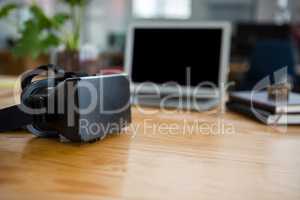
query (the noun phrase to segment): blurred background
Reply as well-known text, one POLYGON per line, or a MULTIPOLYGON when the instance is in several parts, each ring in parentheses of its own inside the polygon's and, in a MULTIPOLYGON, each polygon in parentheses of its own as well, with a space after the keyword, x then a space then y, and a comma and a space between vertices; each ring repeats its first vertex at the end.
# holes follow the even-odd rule
POLYGON ((149 20, 153 21, 174 20, 199 22, 204 21, 230 21, 233 27, 230 72, 230 80, 235 81, 236 87, 245 89, 251 85, 250 81, 255 81, 259 73, 265 73, 276 70, 276 67, 288 66, 290 74, 297 80, 300 73, 299 63, 300 29, 300 0, 294 0, 33 0, 0 0, 1 9, 0 14, 0 75, 17 75, 28 69, 35 67, 40 64, 54 62, 63 66, 68 70, 76 71, 81 70, 91 73, 98 73, 102 70, 121 70, 124 65, 124 57, 126 32, 129 24, 133 22, 149 20))

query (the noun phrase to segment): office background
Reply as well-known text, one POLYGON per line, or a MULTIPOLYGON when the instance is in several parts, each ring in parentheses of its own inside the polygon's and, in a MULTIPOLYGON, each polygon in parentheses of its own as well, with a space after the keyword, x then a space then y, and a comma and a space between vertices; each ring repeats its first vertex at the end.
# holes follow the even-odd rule
MULTIPOLYGON (((296 0, 112 0, 108 1, 104 0, 91 0, 86 9, 86 15, 84 20, 83 39, 83 43, 89 43, 96 44, 99 49, 104 50, 107 46, 107 37, 111 32, 120 33, 125 33, 127 26, 130 22, 148 19, 153 20, 175 20, 175 19, 191 21, 220 20, 227 20, 233 22, 247 21, 256 22, 281 22, 285 20, 289 22, 295 23, 300 21, 300 2, 296 0), (288 12, 289 19, 278 19, 282 14, 280 7, 285 8, 284 12, 288 12)), ((64 9, 61 5, 57 4, 55 0, 36 0, 45 10, 50 16, 56 9, 64 9)), ((1 30, 0 35, 2 49, 4 46, 4 38, 16 34, 14 30, 4 22, 0 22, 1 30)), ((1 3, 10 2, 31 2, 31 0, 1 0, 1 3)))
MULTIPOLYGON (((109 0, 89 0, 85 7, 82 22, 80 52, 93 61, 83 65, 84 69, 91 73, 95 73, 104 68, 116 67, 121 70, 124 65, 124 58, 126 35, 129 23, 143 21, 177 21, 197 22, 214 21, 227 21, 231 22, 233 27, 230 74, 230 79, 242 84, 245 73, 249 71, 249 66, 253 63, 255 59, 250 57, 255 46, 251 40, 257 37, 263 33, 266 38, 276 39, 285 37, 285 33, 292 37, 293 50, 296 60, 291 62, 295 70, 295 74, 299 73, 298 64, 299 56, 298 49, 300 38, 298 23, 300 20, 300 2, 296 0, 109 0), (273 35, 280 32, 280 36, 273 35), (279 26, 278 30, 273 26, 279 26), (246 41, 251 44, 243 44, 246 41)), ((47 55, 42 58, 36 59, 25 58, 21 61, 16 62, 14 58, 10 54, 11 42, 18 38, 17 29, 10 24, 8 20, 0 20, 1 34, 0 32, 1 65, 0 74, 15 75, 19 74, 23 71, 40 63, 51 62, 52 55, 47 55)), ((54 14, 58 11, 63 11, 67 9, 59 0, 36 0, 35 2, 50 16, 54 14)), ((21 10, 8 18, 16 18, 21 22, 29 18, 28 12, 21 10)), ((1 0, 2 4, 14 2, 25 5, 34 2, 30 0, 1 0)), ((278 62, 281 64, 291 63, 288 58, 285 62, 278 62)), ((267 65, 270 63, 263 63, 260 65, 267 65)), ((279 43, 279 48, 283 46, 279 43)), ((286 58, 290 56, 283 56, 286 58)))

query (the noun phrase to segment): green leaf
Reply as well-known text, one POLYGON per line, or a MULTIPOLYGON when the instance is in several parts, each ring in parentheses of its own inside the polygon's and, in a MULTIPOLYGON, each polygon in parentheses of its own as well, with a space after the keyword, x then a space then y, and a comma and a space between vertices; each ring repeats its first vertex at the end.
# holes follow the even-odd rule
POLYGON ((7 4, 3 6, 0 10, 0 18, 2 18, 6 17, 14 10, 18 7, 16 4, 9 3, 11 4, 7 4))
POLYGON ((29 20, 24 24, 24 28, 21 33, 21 37, 17 43, 17 44, 13 50, 13 52, 16 56, 20 57, 21 56, 30 56, 34 59, 35 59, 40 55, 43 53, 47 53, 50 48, 58 46, 60 44, 60 40, 58 36, 57 36, 53 33, 49 31, 45 31, 44 29, 40 27, 37 21, 33 19, 30 20, 29 20))
POLYGON ((88 0, 62 0, 63 2, 69 4, 71 6, 83 6, 87 4, 88 0))
POLYGON ((40 48, 45 54, 49 48, 57 46, 60 44, 60 40, 59 37, 58 37, 54 34, 50 34, 52 33, 48 34, 45 38, 40 41, 40 48))
POLYGON ((50 28, 52 24, 50 19, 45 15, 42 9, 38 6, 34 4, 30 7, 30 10, 33 16, 33 19, 37 22, 39 27, 42 28, 50 28))
POLYGON ((51 20, 53 26, 57 29, 59 29, 69 18, 70 20, 70 16, 68 14, 64 13, 59 13, 55 15, 54 15, 52 19, 51 20))
POLYGON ((17 44, 13 49, 13 53, 18 57, 26 55, 31 55, 33 59, 34 58, 37 58, 40 53, 39 48, 39 35, 40 31, 38 25, 32 20, 28 20, 24 25, 24 29, 21 33, 21 37, 17 43, 17 44))

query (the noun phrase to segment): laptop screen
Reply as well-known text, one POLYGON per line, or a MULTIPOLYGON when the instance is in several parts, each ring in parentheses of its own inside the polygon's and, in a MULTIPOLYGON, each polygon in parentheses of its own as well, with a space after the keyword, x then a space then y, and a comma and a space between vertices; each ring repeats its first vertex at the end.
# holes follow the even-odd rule
POLYGON ((169 82, 176 82, 183 86, 198 86, 198 84, 209 81, 218 86, 219 77, 222 37, 222 29, 188 28, 136 28, 134 31, 134 38, 132 60, 132 81, 136 83, 140 83, 149 81, 154 83, 161 84, 169 82), (190 71, 190 75, 187 75, 188 71, 190 71))

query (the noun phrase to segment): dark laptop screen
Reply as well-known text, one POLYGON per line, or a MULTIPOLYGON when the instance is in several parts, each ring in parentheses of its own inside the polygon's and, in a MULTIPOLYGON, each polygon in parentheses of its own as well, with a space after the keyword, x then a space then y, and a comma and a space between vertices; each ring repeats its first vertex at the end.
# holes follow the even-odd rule
POLYGON ((176 82, 183 86, 187 85, 186 70, 188 67, 191 72, 191 86, 196 86, 200 83, 207 81, 209 81, 217 85, 219 78, 220 57, 221 53, 222 33, 222 29, 191 29, 187 28, 183 29, 165 29, 157 28, 153 29, 145 28, 137 28, 134 32, 134 38, 132 64, 132 78, 133 82, 139 83, 148 81, 160 84, 172 81, 176 82))

